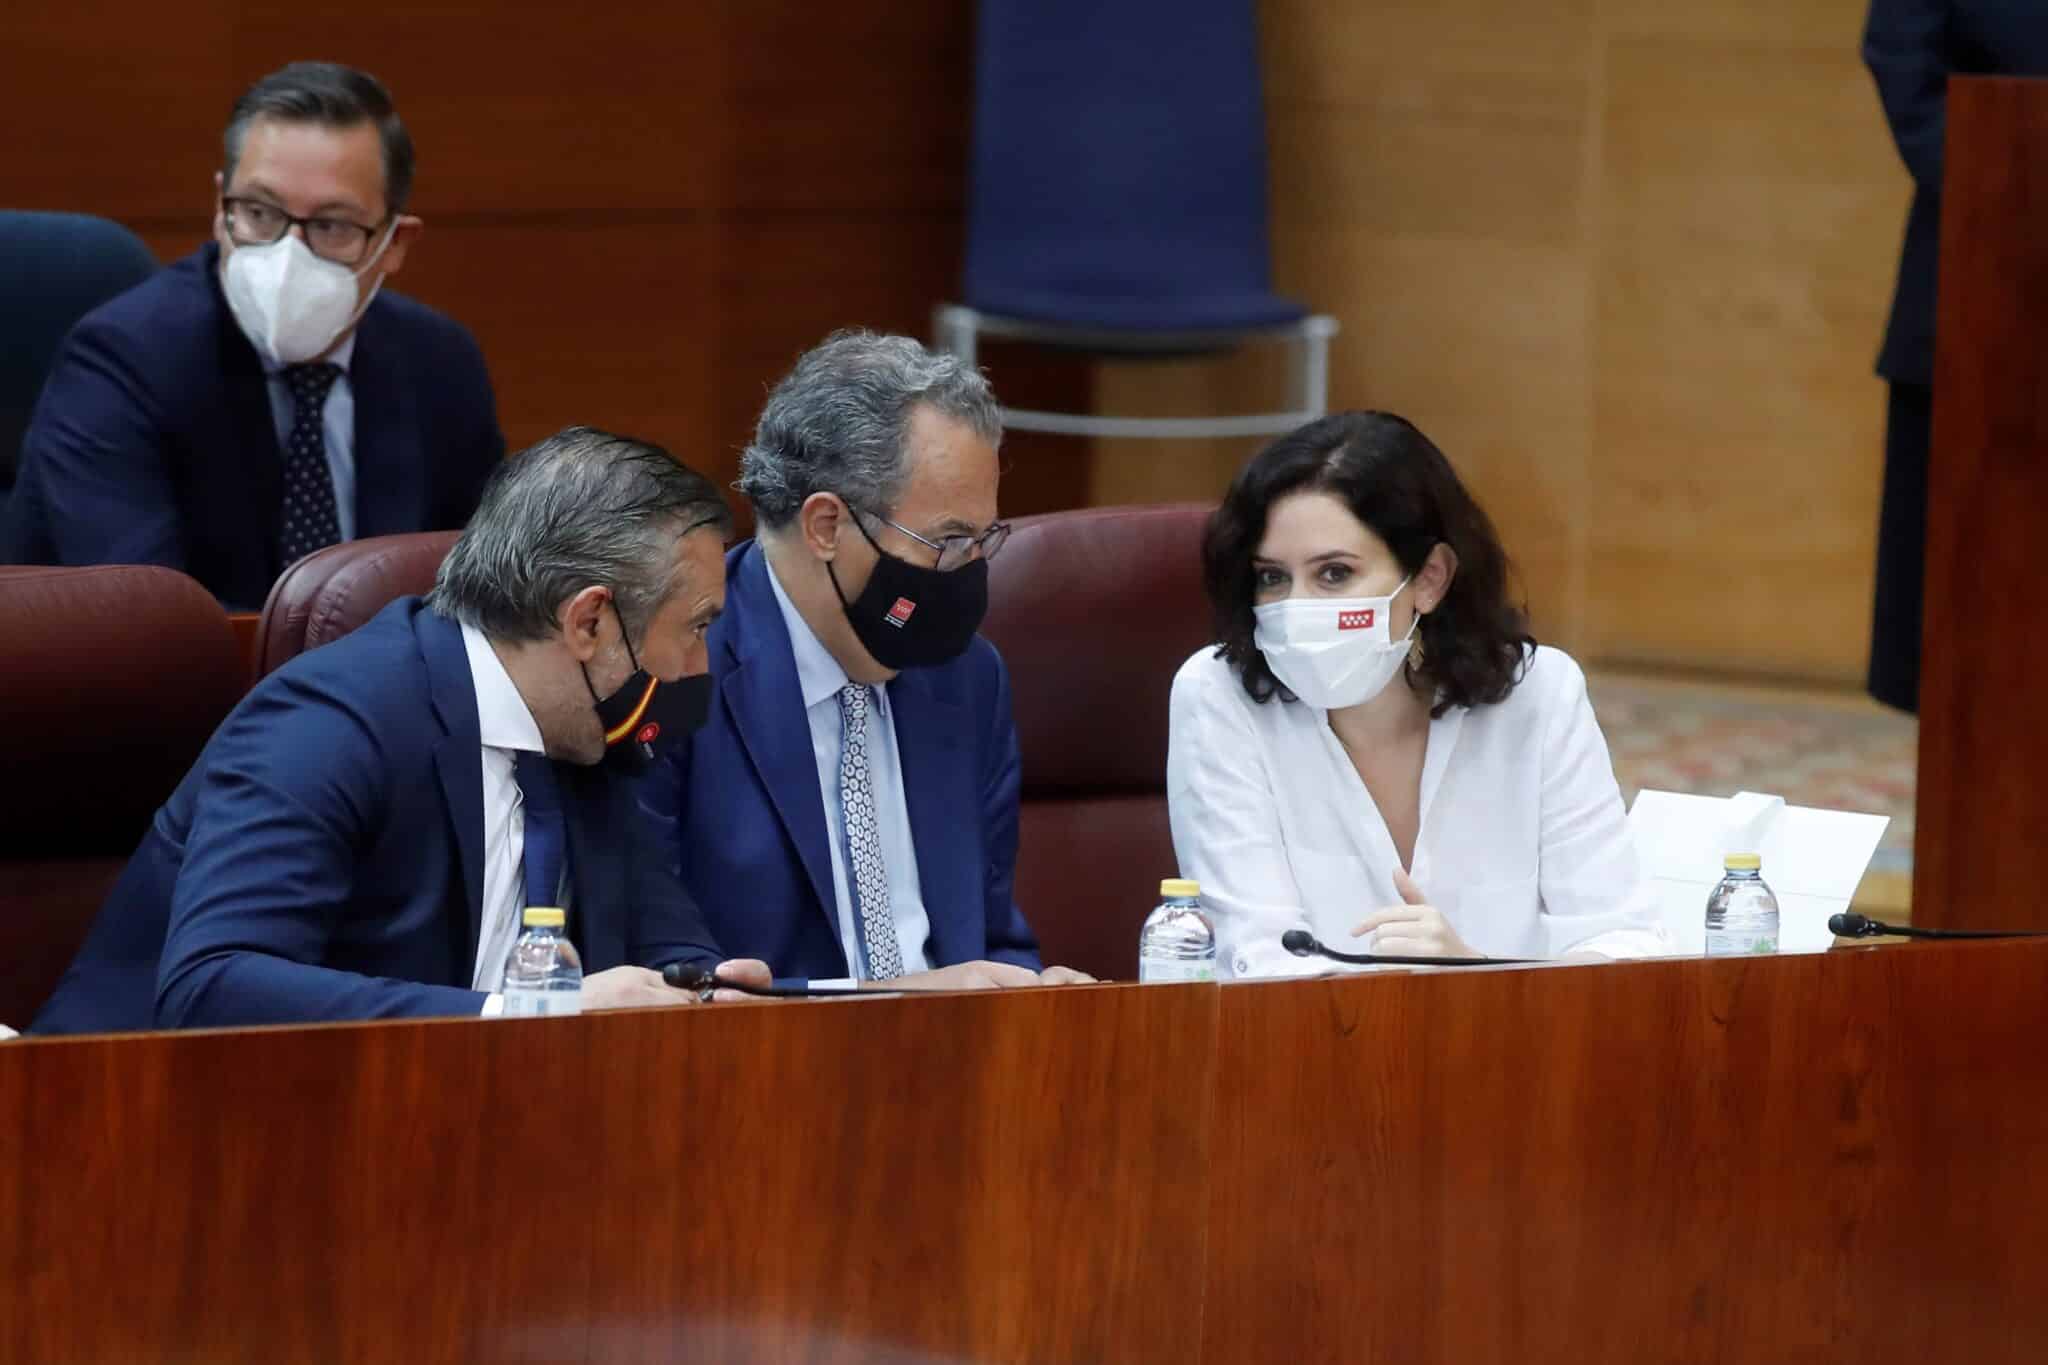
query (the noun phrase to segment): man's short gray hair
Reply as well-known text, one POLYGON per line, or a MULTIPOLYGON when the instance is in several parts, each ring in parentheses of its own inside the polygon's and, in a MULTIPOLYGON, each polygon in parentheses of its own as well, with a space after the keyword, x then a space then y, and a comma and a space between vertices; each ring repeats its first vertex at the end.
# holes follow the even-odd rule
POLYGON ((907 478, 906 437, 913 410, 922 403, 966 424, 991 445, 1001 442, 1001 411, 985 376, 952 356, 933 352, 912 338, 851 330, 837 332, 803 355, 772 391, 742 458, 739 486, 764 526, 777 529, 791 522, 811 494, 831 491, 859 510, 885 514, 894 508, 907 478))
POLYGON ((585 427, 571 427, 510 458, 493 474, 476 512, 439 570, 428 604, 446 617, 474 626, 495 641, 520 642, 548 639, 559 631, 558 614, 563 602, 592 585, 610 587, 628 638, 643 638, 647 624, 672 591, 676 541, 701 526, 731 533, 731 512, 713 484, 653 444, 585 427))

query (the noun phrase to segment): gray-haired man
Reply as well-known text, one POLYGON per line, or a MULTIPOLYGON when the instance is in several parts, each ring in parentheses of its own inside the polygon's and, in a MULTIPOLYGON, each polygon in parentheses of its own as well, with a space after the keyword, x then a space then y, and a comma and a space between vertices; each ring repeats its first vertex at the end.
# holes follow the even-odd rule
POLYGON ((1063 967, 1040 972, 1036 943, 1010 892, 1017 849, 1019 763, 1006 672, 994 648, 975 633, 987 605, 987 564, 1008 535, 997 515, 999 409, 983 376, 905 337, 841 332, 804 355, 771 394, 743 460, 741 486, 756 511, 760 537, 727 555, 728 611, 709 636, 716 691, 707 721, 643 786, 646 807, 667 826, 671 862, 721 944, 767 962, 782 979, 828 978, 963 988, 1086 979, 1063 967))
MULTIPOLYGON (((717 964, 719 950, 648 839, 626 775, 638 772, 701 717, 706 633, 725 597, 720 555, 731 520, 714 487, 653 445, 574 427, 506 463, 445 563, 431 597, 399 599, 354 633, 293 660, 261 682, 227 719, 155 820, 34 1032, 71 1032, 496 1012, 498 985, 525 906, 562 907, 585 967, 584 1004, 588 1009, 685 1002, 657 973, 669 963, 717 964)), ((762 963, 717 966, 725 979, 767 984, 762 963)))

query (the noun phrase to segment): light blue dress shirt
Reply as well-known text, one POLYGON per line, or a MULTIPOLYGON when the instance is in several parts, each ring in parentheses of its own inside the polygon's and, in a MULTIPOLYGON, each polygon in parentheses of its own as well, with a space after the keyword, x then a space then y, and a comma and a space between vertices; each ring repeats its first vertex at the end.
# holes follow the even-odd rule
MULTIPOLYGON (((838 934, 848 962, 858 975, 865 975, 847 861, 838 787, 842 729, 838 693, 851 681, 799 613, 776 576, 772 560, 767 560, 770 581, 791 641, 826 816, 838 934)), ((923 901, 898 747, 886 687, 873 687, 876 704, 868 708, 867 749, 878 827, 888 875, 892 914, 905 973, 930 971, 930 922, 923 901)))
MULTIPOLYGON (((356 471, 353 457, 354 405, 348 370, 357 336, 352 331, 324 360, 341 367, 341 373, 328 392, 322 412, 325 455, 334 489, 337 520, 342 541, 355 539, 356 515, 356 471)), ((294 400, 282 366, 272 368, 266 363, 266 387, 281 452, 287 447, 295 416, 294 400)))

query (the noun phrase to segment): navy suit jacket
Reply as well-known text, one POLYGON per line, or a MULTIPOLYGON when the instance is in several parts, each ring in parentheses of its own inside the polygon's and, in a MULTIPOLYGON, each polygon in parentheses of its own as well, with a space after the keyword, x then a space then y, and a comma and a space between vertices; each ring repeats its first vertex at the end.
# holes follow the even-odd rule
MULTIPOLYGON (((749 541, 727 554, 728 600, 707 641, 716 688, 707 723, 670 753, 641 786, 643 803, 663 828, 670 863, 729 956, 763 958, 782 979, 850 976, 838 930, 825 809, 792 646, 761 549, 749 541)), ((1017 848, 1020 764, 1006 671, 994 646, 977 636, 964 656, 941 666, 903 670, 887 687, 935 967, 986 958, 1038 968, 1037 944, 1011 894, 1017 848)))
MULTIPOLYGON (((218 279, 218 247, 210 244, 86 315, 63 342, 23 439, 18 480, 0 539, 0 562, 66 564, 151 563, 186 571, 232 609, 257 609, 285 566, 279 542, 283 463, 261 361, 228 310, 218 279)), ((356 536, 460 528, 475 510, 485 481, 505 455, 490 383, 479 348, 464 327, 389 289, 380 291, 359 321, 349 377, 355 400, 356 536)))
MULTIPOLYGON (((471 989, 483 894, 484 821, 478 711, 460 628, 408 597, 340 641, 300 656, 263 680, 228 717, 148 830, 69 971, 31 1031, 77 1032, 479 1013, 485 996, 471 989)), ((623 964, 716 963, 721 956, 686 896, 671 878, 629 782, 593 769, 557 764, 567 820, 571 889, 569 929, 588 973, 623 964)))
POLYGON ((1873 76, 1898 149, 1915 185, 1888 327, 1877 371, 1894 382, 1929 385, 1933 374, 1941 190, 1944 160, 1946 82, 1951 74, 2048 75, 2048 11, 2039 0, 1871 0, 1862 53, 1873 76))

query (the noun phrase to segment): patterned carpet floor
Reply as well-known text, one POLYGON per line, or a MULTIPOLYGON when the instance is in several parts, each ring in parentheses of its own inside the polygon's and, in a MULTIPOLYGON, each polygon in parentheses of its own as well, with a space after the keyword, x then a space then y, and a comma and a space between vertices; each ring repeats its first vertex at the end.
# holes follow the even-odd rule
POLYGON ((1903 918, 1909 913, 1914 817, 1917 729, 1916 721, 1853 693, 1756 686, 1596 671, 1588 685, 1626 800, 1645 788, 1722 796, 1745 790, 1780 795, 1791 804, 1889 815, 1892 819, 1854 902, 1863 912, 1903 918))

